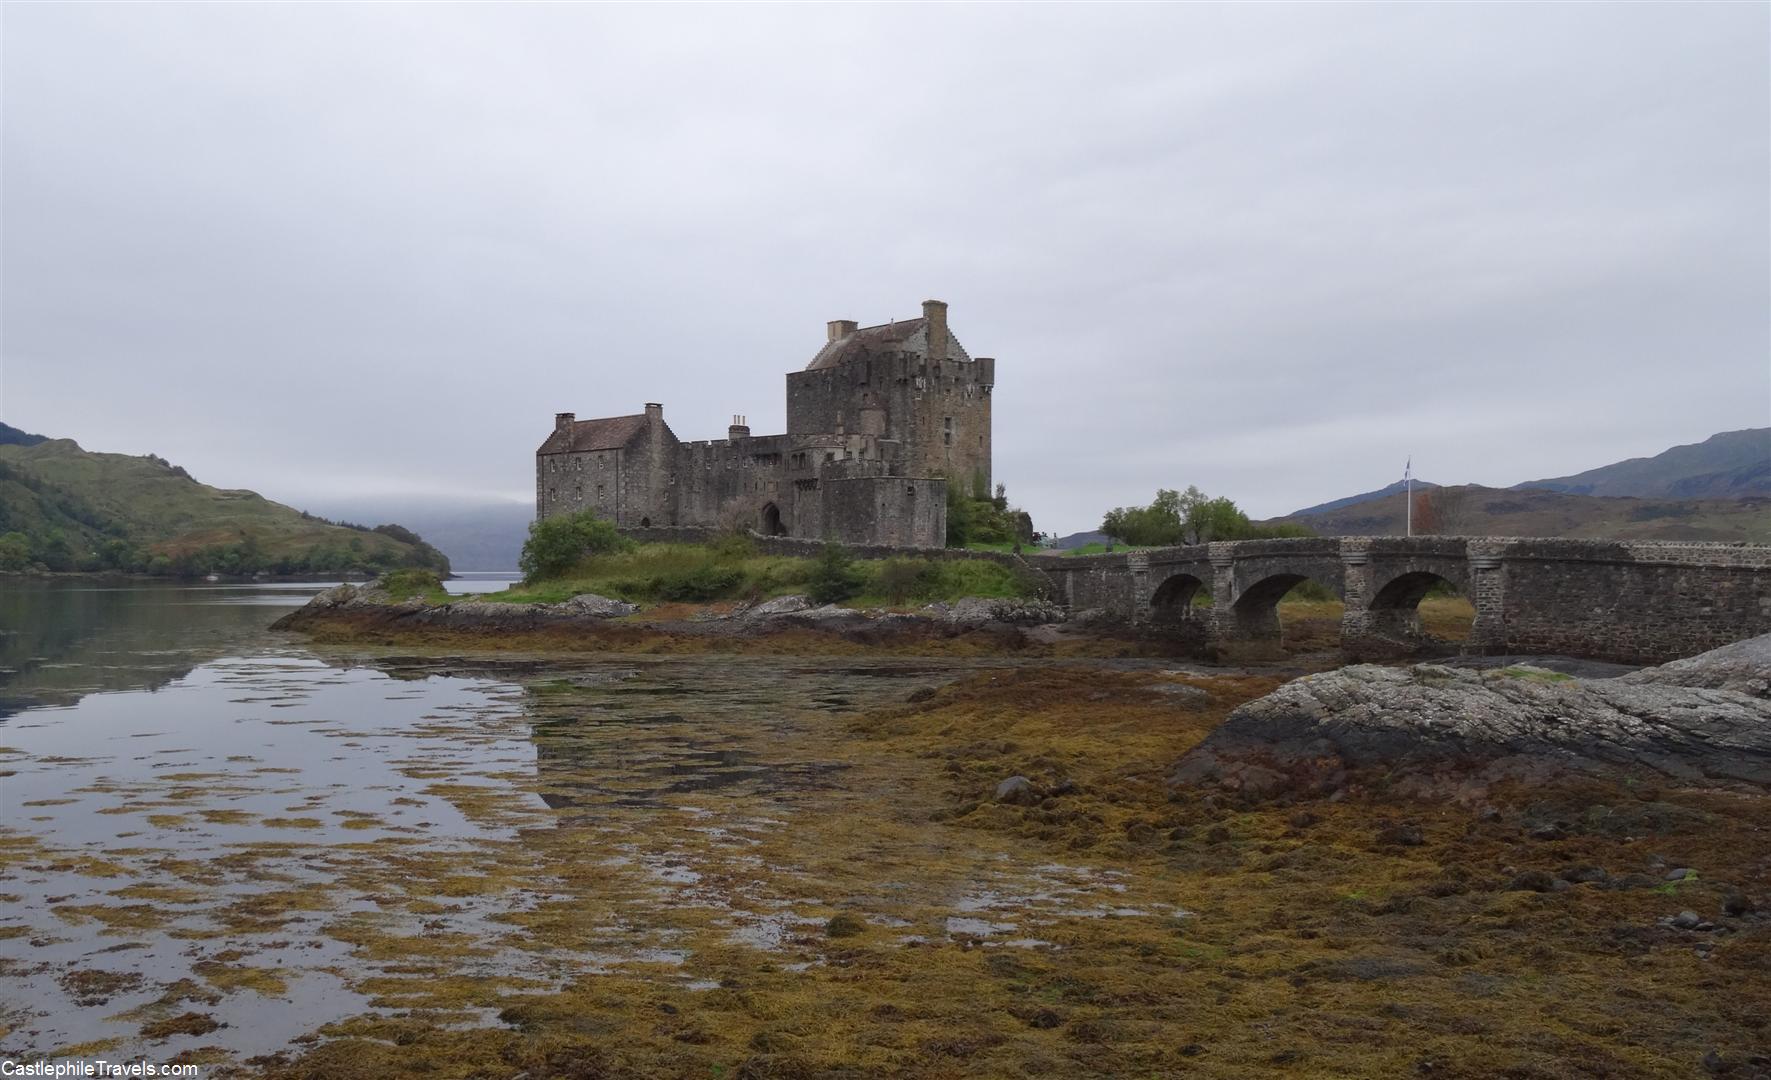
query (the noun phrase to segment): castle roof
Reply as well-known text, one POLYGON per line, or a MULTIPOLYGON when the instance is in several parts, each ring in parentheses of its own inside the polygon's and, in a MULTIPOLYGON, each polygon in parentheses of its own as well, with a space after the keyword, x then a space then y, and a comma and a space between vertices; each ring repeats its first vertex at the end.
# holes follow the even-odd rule
POLYGON ((566 428, 555 430, 541 446, 538 453, 547 454, 617 449, 623 447, 645 428, 646 420, 644 413, 624 416, 576 421, 566 428))
MULTIPOLYGON (((927 319, 919 317, 859 329, 826 344, 806 367, 808 371, 833 367, 874 354, 892 351, 912 352, 927 357, 928 350, 927 319)), ((972 360, 955 336, 948 332, 947 355, 928 359, 967 361, 972 360)))

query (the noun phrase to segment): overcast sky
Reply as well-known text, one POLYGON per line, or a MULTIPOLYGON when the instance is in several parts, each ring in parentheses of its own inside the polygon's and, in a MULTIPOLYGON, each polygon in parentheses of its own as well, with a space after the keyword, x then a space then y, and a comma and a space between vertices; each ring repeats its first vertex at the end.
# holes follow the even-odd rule
POLYGON ((1193 483, 1263 517, 1391 482, 1412 453, 1419 477, 1499 485, 1575 471, 1771 419, 1771 5, 1608 5, 758 6, 6 4, 3 17, 0 420, 100 450, 162 453, 203 480, 297 503, 383 491, 532 497, 533 453, 557 411, 613 416, 659 400, 679 438, 721 438, 731 413, 746 413, 757 434, 784 430, 784 373, 805 366, 834 317, 881 323, 938 296, 971 354, 996 356, 995 474, 1044 529, 1091 529, 1105 509, 1193 483))

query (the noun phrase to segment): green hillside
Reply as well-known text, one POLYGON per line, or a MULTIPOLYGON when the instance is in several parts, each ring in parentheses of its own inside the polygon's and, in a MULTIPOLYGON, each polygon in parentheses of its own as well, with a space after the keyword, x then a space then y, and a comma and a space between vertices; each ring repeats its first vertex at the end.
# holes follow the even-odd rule
MULTIPOLYGON (((371 528, 327 522, 244 490, 218 489, 195 481, 183 469, 157 457, 87 452, 67 438, 30 443, 0 439, 0 570, 20 570, 36 565, 55 571, 114 570, 184 576, 263 573, 282 574, 368 572, 399 567, 426 567, 448 573, 448 560, 412 533, 394 524, 371 528)), ((17 432, 0 424, 0 437, 17 432)))

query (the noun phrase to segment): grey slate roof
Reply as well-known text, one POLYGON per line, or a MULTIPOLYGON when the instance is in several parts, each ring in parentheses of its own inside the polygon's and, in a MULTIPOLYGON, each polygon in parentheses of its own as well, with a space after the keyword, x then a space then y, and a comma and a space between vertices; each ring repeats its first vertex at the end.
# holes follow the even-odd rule
MULTIPOLYGON (((926 319, 919 317, 859 329, 844 337, 826 344, 806 367, 808 371, 832 367, 873 354, 895 350, 927 355, 928 345, 926 319)), ((947 356, 929 358, 965 361, 972 359, 949 328, 947 356)))

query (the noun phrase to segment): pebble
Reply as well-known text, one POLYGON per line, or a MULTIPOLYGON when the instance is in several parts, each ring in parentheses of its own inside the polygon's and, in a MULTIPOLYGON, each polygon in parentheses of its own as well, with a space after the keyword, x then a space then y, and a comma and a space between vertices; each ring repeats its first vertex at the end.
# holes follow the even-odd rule
POLYGON ((1666 873, 1665 880, 1670 881, 1677 881, 1696 876, 1696 872, 1692 869, 1683 867, 1674 869, 1666 873))
POLYGON ((1696 929, 1702 923, 1702 919, 1694 912, 1685 909, 1672 918, 1670 925, 1678 929, 1696 929))
POLYGON ((1039 802, 1039 797, 1030 780, 1024 776, 1017 775, 1008 778, 998 784, 995 790, 995 800, 1000 803, 1006 803, 1018 805, 1032 805, 1039 802))

